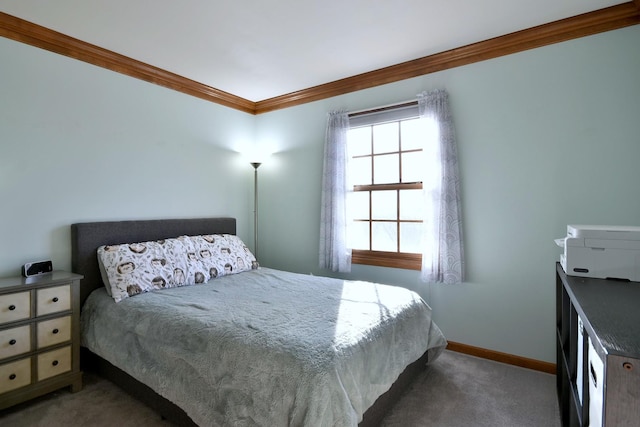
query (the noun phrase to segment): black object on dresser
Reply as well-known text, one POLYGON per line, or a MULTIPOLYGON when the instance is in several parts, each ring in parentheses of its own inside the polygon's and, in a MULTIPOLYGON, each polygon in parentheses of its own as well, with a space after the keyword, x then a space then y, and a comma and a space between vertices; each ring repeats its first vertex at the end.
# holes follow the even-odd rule
POLYGON ((563 426, 622 426, 627 427, 640 426, 640 282, 631 282, 567 276, 558 262, 556 268, 557 369, 557 390, 563 426))
POLYGON ((0 279, 0 410, 69 385, 74 393, 82 389, 82 374, 80 370, 79 349, 80 281, 83 276, 76 274, 59 271, 29 277, 16 277, 0 279))

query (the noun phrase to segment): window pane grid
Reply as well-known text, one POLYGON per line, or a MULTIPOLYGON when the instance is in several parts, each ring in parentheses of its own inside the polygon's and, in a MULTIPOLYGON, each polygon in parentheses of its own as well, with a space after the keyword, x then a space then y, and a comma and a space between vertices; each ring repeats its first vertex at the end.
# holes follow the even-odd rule
MULTIPOLYGON (((358 144, 361 148, 364 143, 363 135, 366 135, 368 139, 367 144, 369 147, 365 150, 362 149, 358 150, 351 149, 352 154, 351 159, 369 159, 371 175, 368 183, 376 183, 376 178, 385 173, 385 168, 380 167, 376 168, 376 158, 380 158, 387 156, 397 155, 397 171, 398 183, 405 182, 403 178, 403 155, 411 153, 420 153, 424 150, 421 148, 415 148, 415 144, 408 143, 406 149, 403 148, 403 128, 406 128, 405 124, 418 120, 414 118, 407 120, 402 120, 394 122, 382 124, 375 124, 364 127, 360 127, 349 132, 358 131, 358 144), (389 125, 395 125, 397 134, 397 150, 376 150, 376 134, 383 134, 389 135, 390 131, 382 132, 376 132, 376 129, 382 127, 389 127, 389 125), (366 132, 362 131, 366 128, 366 132), (378 173, 375 172, 378 168, 378 173)), ((383 148, 387 148, 389 144, 378 144, 383 148)), ((393 180, 384 183, 392 183, 397 181, 393 180)), ((390 173, 396 173, 387 171, 387 175, 390 173)), ((355 184, 365 184, 363 182, 355 184)))
MULTIPOLYGON (((421 219, 403 219, 401 211, 402 205, 402 191, 408 191, 399 189, 395 190, 396 205, 395 218, 383 218, 374 213, 374 192, 379 190, 369 189, 371 190, 358 190, 367 193, 369 200, 369 214, 368 218, 354 218, 353 221, 358 223, 367 224, 368 232, 368 251, 376 250, 379 252, 403 253, 402 248, 407 247, 416 247, 409 243, 405 243, 403 236, 408 234, 403 232, 403 224, 419 224, 423 222, 421 219), (394 225, 395 231, 395 249, 392 250, 388 248, 383 251, 378 248, 374 248, 374 237, 377 224, 379 231, 384 229, 383 224, 394 225)), ((407 253, 417 253, 415 251, 407 253)), ((419 188, 423 187, 419 184, 419 188)))
POLYGON ((368 203, 368 218, 363 216, 366 211, 358 208, 359 213, 353 221, 358 224, 360 243, 353 247, 362 263, 379 262, 382 253, 401 257, 402 262, 415 262, 414 256, 420 257, 416 230, 422 222, 420 212, 414 212, 416 205, 416 191, 422 190, 422 182, 419 159, 423 151, 415 134, 417 119, 412 118, 355 128, 359 131, 357 144, 361 147, 350 150, 352 159, 368 165, 354 180, 353 191, 357 193, 367 193, 368 203), (394 193, 393 200, 389 194, 394 193), (409 141, 404 143, 405 136, 409 141))

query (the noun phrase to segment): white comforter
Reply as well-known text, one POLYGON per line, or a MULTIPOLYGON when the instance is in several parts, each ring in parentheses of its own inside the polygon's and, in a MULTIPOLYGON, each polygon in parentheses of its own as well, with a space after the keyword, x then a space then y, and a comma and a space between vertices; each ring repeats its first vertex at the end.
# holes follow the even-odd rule
POLYGON ((352 282, 261 268, 256 270, 219 278, 204 284, 146 293, 115 303, 102 288, 94 292, 84 305, 81 320, 83 345, 178 405, 200 426, 355 426, 380 394, 386 391, 408 364, 416 360, 429 348, 431 362, 438 356, 447 342, 431 318, 431 309, 417 294, 403 288, 363 282, 352 282))

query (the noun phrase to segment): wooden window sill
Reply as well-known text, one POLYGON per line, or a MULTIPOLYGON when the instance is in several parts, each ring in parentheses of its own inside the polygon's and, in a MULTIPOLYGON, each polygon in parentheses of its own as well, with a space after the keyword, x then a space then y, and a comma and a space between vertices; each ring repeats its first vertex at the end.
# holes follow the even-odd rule
POLYGON ((421 254, 403 253, 376 251, 354 250, 352 252, 352 264, 359 264, 406 269, 417 270, 421 270, 421 266, 422 258, 421 254))

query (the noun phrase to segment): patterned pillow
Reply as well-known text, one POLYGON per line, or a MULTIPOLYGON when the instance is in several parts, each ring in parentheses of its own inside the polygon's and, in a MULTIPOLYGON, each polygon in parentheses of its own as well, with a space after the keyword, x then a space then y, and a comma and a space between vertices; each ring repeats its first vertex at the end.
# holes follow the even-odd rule
POLYGON ((258 268, 257 260, 241 239, 234 235, 220 234, 216 235, 182 236, 176 238, 145 242, 105 246, 101 246, 97 251, 99 264, 102 268, 102 274, 107 290, 116 302, 140 293, 167 288, 204 283, 214 278, 258 268))
POLYGON ((211 249, 211 260, 209 262, 212 267, 218 268, 218 276, 237 273, 258 268, 258 264, 255 257, 241 239, 234 235, 225 234, 223 235, 212 235, 198 236, 195 238, 200 239, 202 247, 211 249))

